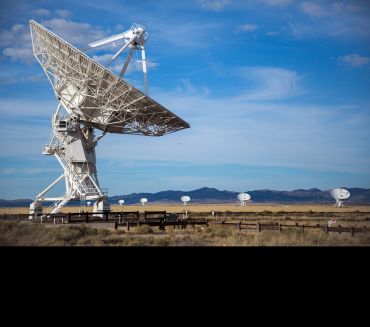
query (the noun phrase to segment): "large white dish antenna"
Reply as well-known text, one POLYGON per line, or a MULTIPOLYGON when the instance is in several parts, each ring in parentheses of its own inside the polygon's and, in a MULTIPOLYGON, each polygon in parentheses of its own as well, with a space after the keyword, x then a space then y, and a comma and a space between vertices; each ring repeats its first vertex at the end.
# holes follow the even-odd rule
POLYGON ((245 193, 240 193, 239 195, 238 193, 238 197, 237 195, 238 200, 243 201, 247 201, 251 199, 251 196, 249 194, 245 193))
POLYGON ((350 192, 347 190, 343 188, 335 188, 330 191, 330 195, 336 200, 335 206, 338 207, 343 207, 343 202, 342 200, 348 199, 350 196, 350 192))
POLYGON ((331 189, 330 193, 333 198, 337 200, 344 200, 349 198, 350 196, 350 192, 347 190, 343 188, 337 188, 332 190, 331 189))
POLYGON ((148 199, 146 198, 141 198, 140 201, 142 205, 145 205, 148 201, 148 199))
POLYGON ((237 197, 239 201, 240 201, 242 206, 245 206, 246 202, 251 199, 251 196, 247 193, 239 193, 237 197))
POLYGON ((192 199, 189 197, 189 196, 185 195, 186 196, 182 196, 180 199, 183 203, 185 206, 187 203, 188 202, 192 199))
POLYGON ((123 205, 125 201, 122 199, 121 199, 118 201, 119 205, 123 205))
POLYGON ((110 210, 107 192, 100 188, 97 174, 95 148, 101 138, 107 133, 132 134, 150 136, 159 136, 189 128, 189 124, 168 110, 144 93, 137 89, 121 78, 125 72, 131 59, 133 52, 138 50, 142 51, 142 62, 144 77, 144 86, 146 90, 146 64, 144 44, 148 36, 146 29, 141 25, 135 24, 126 32, 88 44, 90 49, 99 47, 123 39, 125 43, 111 59, 108 65, 127 49, 130 51, 119 77, 115 74, 35 21, 31 20, 30 26, 32 45, 34 55, 42 67, 53 88, 58 104, 57 108, 52 118, 52 137, 49 143, 44 147, 43 154, 48 155, 54 155, 62 166, 65 172, 35 197, 35 201, 30 205, 30 214, 35 215, 42 211, 36 203, 54 201, 53 205, 49 208, 49 212, 53 214, 57 212, 70 201, 79 199, 94 200, 93 213, 102 213, 110 210), (61 197, 45 197, 46 193, 64 178, 66 185, 66 193, 61 197), (96 129, 102 130, 101 135, 95 136, 96 129))

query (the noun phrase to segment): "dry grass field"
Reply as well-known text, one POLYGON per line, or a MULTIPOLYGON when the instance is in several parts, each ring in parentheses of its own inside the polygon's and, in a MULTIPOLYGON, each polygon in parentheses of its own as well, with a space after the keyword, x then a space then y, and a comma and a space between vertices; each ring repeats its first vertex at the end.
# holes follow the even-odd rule
MULTIPOLYGON (((170 204, 150 204, 146 205, 125 205, 121 206, 117 205, 112 205, 111 210, 115 212, 124 211, 137 211, 144 212, 145 210, 150 211, 164 211, 176 213, 182 212, 186 210, 190 212, 241 212, 261 212, 266 211, 277 212, 281 211, 288 212, 307 212, 311 211, 316 212, 358 212, 370 212, 370 205, 359 205, 345 204, 345 208, 336 208, 331 204, 251 204, 243 207, 238 204, 191 204, 186 206, 170 204)), ((29 208, 26 207, 12 208, 0 208, 0 214, 25 214, 29 212, 29 208)), ((65 207, 61 209, 63 213, 72 212, 78 212, 82 207, 65 207)), ((93 207, 87 207, 82 208, 86 211, 91 212, 93 207)))
MULTIPOLYGON (((329 219, 333 219, 343 227, 354 227, 370 229, 370 205, 351 205, 347 204, 345 208, 336 208, 332 205, 323 205, 307 204, 303 205, 253 204, 242 207, 236 204, 193 204, 188 206, 174 205, 135 205, 113 206, 112 211, 166 211, 172 213, 181 213, 187 210, 190 216, 208 218, 210 222, 209 226, 198 226, 182 229, 167 227, 165 231, 146 225, 131 227, 129 231, 124 227, 120 227, 115 231, 113 223, 65 224, 47 224, 33 223, 29 221, 0 221, 0 246, 169 246, 314 246, 370 246, 370 233, 358 234, 352 237, 350 233, 331 233, 327 234, 321 229, 306 229, 284 228, 282 232, 264 230, 260 232, 249 230, 238 230, 234 225, 224 226, 213 223, 225 220, 236 223, 242 219, 250 223, 273 224, 277 223, 291 225, 296 223, 308 225, 326 225, 329 219), (212 215, 213 210, 217 215, 212 215)), ((28 213, 28 208, 0 208, 0 214, 23 214, 28 213)), ((65 207, 63 212, 79 212, 80 207, 65 207)), ((84 211, 91 211, 91 207, 86 207, 84 211)))
POLYGON ((0 221, 0 246, 370 246, 370 234, 352 237, 348 234, 327 234, 318 230, 310 230, 303 232, 292 229, 280 233, 275 231, 263 231, 259 233, 252 231, 239 231, 233 228, 223 228, 219 225, 211 225, 207 227, 199 227, 184 229, 176 229, 168 228, 164 232, 146 225, 133 228, 129 231, 122 229, 115 230, 106 226, 98 226, 82 224, 78 225, 57 225, 35 224, 24 222, 8 222, 0 221))

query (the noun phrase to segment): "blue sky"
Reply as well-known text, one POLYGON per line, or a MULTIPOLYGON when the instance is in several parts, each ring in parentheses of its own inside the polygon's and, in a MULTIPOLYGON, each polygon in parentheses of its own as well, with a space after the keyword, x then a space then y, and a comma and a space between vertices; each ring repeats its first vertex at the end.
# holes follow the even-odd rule
MULTIPOLYGON (((55 158, 41 155, 41 149, 50 136, 50 117, 57 104, 49 82, 32 54, 28 21, 34 19, 77 47, 83 48, 89 42, 127 30, 134 22, 145 24, 150 34, 146 46, 149 69, 149 95, 191 124, 190 129, 158 138, 123 135, 106 135, 97 147, 98 174, 101 186, 108 188, 110 195, 127 194, 135 192, 153 192, 170 189, 189 190, 205 186, 238 191, 261 189, 293 190, 297 188, 370 187, 370 5, 368 1, 229 0, 149 1, 14 1, 1 1, 0 20, 0 145, 0 198, 32 198, 62 172, 55 158)), ((142 76, 133 64, 125 77, 138 88, 142 88, 142 76)), ((108 52, 88 53, 101 63, 106 61, 108 52)), ((63 193, 62 185, 55 192, 63 193)), ((112 68, 117 72, 120 67, 116 65, 112 68)))

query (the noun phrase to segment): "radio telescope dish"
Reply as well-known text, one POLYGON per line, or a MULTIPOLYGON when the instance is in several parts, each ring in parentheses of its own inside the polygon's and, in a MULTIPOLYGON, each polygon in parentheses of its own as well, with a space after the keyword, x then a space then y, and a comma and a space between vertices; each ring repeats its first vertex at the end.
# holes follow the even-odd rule
POLYGON ((146 198, 141 198, 140 201, 142 205, 145 205, 148 201, 148 199, 146 198))
POLYGON ((343 207, 343 200, 348 199, 350 196, 350 192, 347 190, 343 188, 335 188, 330 191, 330 195, 336 200, 335 207, 343 207))
POLYGON ((124 44, 111 59, 107 66, 127 49, 130 49, 120 75, 118 76, 35 21, 31 20, 30 27, 33 53, 43 69, 53 88, 58 104, 56 111, 52 117, 52 136, 50 142, 43 148, 43 154, 55 156, 64 169, 64 173, 44 190, 36 196, 34 203, 45 201, 55 201, 49 209, 50 213, 57 213, 68 201, 82 199, 95 200, 93 213, 101 213, 109 210, 110 206, 107 200, 107 193, 102 191, 98 182, 96 164, 95 148, 99 140, 107 133, 131 134, 149 136, 160 136, 188 128, 189 124, 168 110, 144 93, 137 89, 121 78, 124 74, 131 59, 133 51, 140 50, 142 54, 142 62, 144 77, 144 88, 147 93, 145 48, 144 44, 148 36, 146 29, 142 25, 134 24, 128 31, 89 44, 89 50, 120 40, 124 40, 124 44), (66 184, 66 192, 63 197, 55 198, 48 198, 43 196, 63 178, 66 184), (102 134, 95 136, 95 130, 100 130, 102 134))
POLYGON ((248 201, 252 198, 251 197, 248 193, 239 193, 237 197, 239 201, 240 201, 242 206, 245 206, 247 201, 248 201))
POLYGON ((91 204, 90 200, 89 202, 88 200, 87 205, 90 206, 91 204))
POLYGON ((121 207, 124 203, 124 200, 122 199, 121 198, 118 202, 121 207))
POLYGON ((188 203, 191 199, 189 196, 185 195, 186 196, 183 196, 179 199, 184 203, 182 204, 187 205, 187 201, 188 203))

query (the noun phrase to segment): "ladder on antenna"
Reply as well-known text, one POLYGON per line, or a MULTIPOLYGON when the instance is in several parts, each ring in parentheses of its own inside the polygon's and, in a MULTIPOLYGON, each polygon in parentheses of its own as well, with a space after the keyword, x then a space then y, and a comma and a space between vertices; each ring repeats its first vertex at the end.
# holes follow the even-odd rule
POLYGON ((63 145, 66 138, 66 136, 62 133, 55 130, 52 133, 49 143, 45 145, 43 149, 42 154, 46 155, 50 155, 54 154, 57 150, 59 148, 63 148, 63 145))

